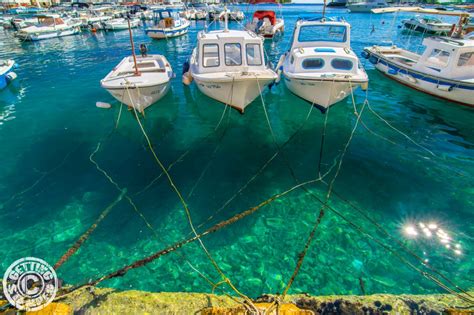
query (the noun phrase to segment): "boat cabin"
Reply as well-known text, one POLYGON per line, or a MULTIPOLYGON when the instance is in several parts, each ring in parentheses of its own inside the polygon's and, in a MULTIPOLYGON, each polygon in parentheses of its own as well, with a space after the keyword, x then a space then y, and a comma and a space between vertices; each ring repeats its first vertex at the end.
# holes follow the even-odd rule
POLYGON ((253 19, 252 23, 254 24, 258 24, 259 22, 272 25, 275 25, 277 18, 276 19, 276 14, 274 11, 270 10, 256 10, 253 15, 253 19))
POLYGON ((438 76, 442 76, 449 79, 453 79, 474 78, 474 41, 467 39, 455 39, 444 37, 431 37, 424 39, 423 44, 426 47, 418 62, 414 63, 413 69, 438 76))
POLYGON ((358 58, 350 48, 350 25, 344 21, 335 21, 321 20, 317 21, 307 20, 301 20, 297 22, 293 37, 293 44, 289 52, 287 69, 292 72, 299 73, 317 73, 346 74, 351 73, 356 74, 360 65, 358 58))
POLYGON ((58 25, 65 24, 64 20, 58 15, 56 14, 52 14, 48 15, 41 15, 37 16, 38 22, 38 26, 46 26, 46 27, 58 25))
POLYGON ((318 18, 319 19, 303 20, 297 21, 292 41, 292 49, 302 47, 341 47, 350 49, 350 24, 341 19, 337 20, 318 18))
POLYGON ((241 71, 244 72, 250 70, 262 70, 266 68, 263 48, 262 46, 263 42, 262 38, 248 31, 243 31, 231 30, 226 32, 218 31, 206 32, 200 32, 198 36, 198 43, 195 54, 198 65, 198 73, 225 72, 241 71))
POLYGON ((154 10, 154 18, 155 24, 162 28, 179 27, 181 24, 178 12, 168 9, 160 9, 158 10, 154 10))

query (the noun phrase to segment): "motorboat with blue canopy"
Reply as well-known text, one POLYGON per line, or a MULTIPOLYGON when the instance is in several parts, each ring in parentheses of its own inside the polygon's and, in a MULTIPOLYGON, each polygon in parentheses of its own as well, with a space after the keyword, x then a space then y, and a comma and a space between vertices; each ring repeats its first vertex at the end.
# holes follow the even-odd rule
POLYGON ((151 38, 158 39, 166 39, 183 35, 187 33, 189 29, 190 23, 186 18, 180 17, 178 11, 170 9, 162 9, 158 10, 154 10, 154 18, 155 26, 146 29, 145 31, 147 35, 151 38))

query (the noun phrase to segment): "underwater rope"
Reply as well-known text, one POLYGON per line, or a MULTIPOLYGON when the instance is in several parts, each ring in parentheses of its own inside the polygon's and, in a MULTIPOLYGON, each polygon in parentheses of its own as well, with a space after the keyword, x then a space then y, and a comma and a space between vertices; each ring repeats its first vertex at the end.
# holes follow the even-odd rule
MULTIPOLYGON (((214 130, 201 139, 200 142, 204 142, 208 139, 213 135, 215 134, 215 131, 217 131, 219 127, 228 108, 228 106, 224 106, 224 109, 220 119, 217 124, 214 128, 214 130)), ((169 171, 173 168, 175 164, 182 161, 192 150, 193 149, 189 149, 184 152, 175 160, 167 167, 167 171, 169 171)), ((164 172, 161 172, 158 176, 153 179, 148 185, 141 190, 135 193, 134 195, 138 195, 141 194, 147 190, 158 180, 163 176, 164 172)))
MULTIPOLYGON (((148 144, 150 150, 155 160, 166 176, 170 185, 175 192, 179 199, 185 211, 190 227, 202 248, 204 252, 216 270, 221 276, 227 285, 236 293, 247 301, 256 311, 256 309, 251 300, 247 296, 242 293, 233 285, 231 281, 220 268, 203 243, 195 229, 189 209, 181 193, 175 184, 169 173, 164 166, 158 157, 144 128, 139 118, 130 93, 128 84, 126 87, 129 97, 132 102, 132 107, 135 113, 135 117, 144 136, 148 144)), ((140 95, 140 92, 137 85, 137 91, 140 95)))
MULTIPOLYGON (((122 276, 124 276, 129 270, 144 266, 160 257, 175 251, 180 248, 188 244, 198 240, 203 237, 216 232, 254 213, 263 207, 280 198, 302 187, 321 181, 321 178, 315 178, 291 187, 284 191, 273 195, 257 205, 235 215, 214 225, 198 235, 179 241, 168 247, 152 254, 142 259, 136 261, 115 271, 105 275, 99 278, 84 284, 78 285, 69 289, 65 294, 68 294, 78 289, 88 286, 95 286, 104 281, 110 279, 122 276)), ((61 296, 57 298, 63 297, 61 296)))
POLYGON ((350 86, 351 92, 353 105, 355 109, 355 114, 357 118, 349 138, 344 147, 337 166, 336 172, 329 185, 328 186, 328 190, 326 194, 325 200, 320 208, 319 214, 314 226, 309 235, 304 248, 302 252, 299 254, 297 263, 293 273, 283 293, 283 299, 287 293, 294 281, 301 267, 305 257, 308 251, 315 234, 315 232, 320 223, 325 212, 324 211, 327 206, 330 199, 333 187, 335 181, 338 176, 341 169, 344 157, 356 131, 366 105, 366 103, 364 102, 359 114, 356 109, 355 104, 355 100, 353 94, 353 89, 352 82, 350 81, 350 86))
POLYGON ((0 208, 11 202, 18 197, 26 193, 35 187, 47 176, 54 172, 61 167, 62 167, 71 154, 77 150, 82 143, 79 143, 75 148, 66 154, 62 160, 62 161, 49 171, 41 172, 42 174, 33 184, 26 188, 21 191, 14 194, 7 200, 1 204, 0 203, 0 208))

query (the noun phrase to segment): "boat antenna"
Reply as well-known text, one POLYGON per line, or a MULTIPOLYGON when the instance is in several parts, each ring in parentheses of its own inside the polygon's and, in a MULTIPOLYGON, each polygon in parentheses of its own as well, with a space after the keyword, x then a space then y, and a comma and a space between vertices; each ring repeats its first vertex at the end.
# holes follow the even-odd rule
POLYGON ((225 24, 224 28, 224 32, 228 32, 229 31, 228 26, 228 18, 227 5, 225 5, 224 8, 224 20, 225 24))
POLYGON ((130 17, 129 15, 127 19, 128 23, 129 34, 131 46, 133 59, 135 68, 135 72, 134 75, 139 77, 140 73, 138 70, 136 57, 134 43, 133 38, 130 21, 130 17))

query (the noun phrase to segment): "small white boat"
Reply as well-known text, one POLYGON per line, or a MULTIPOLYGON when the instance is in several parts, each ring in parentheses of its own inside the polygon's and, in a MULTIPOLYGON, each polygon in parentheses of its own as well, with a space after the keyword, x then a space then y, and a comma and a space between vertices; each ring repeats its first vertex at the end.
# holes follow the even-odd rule
POLYGON ((151 38, 158 39, 166 39, 183 35, 187 33, 189 29, 190 23, 187 19, 179 17, 179 14, 175 11, 166 9, 164 10, 155 10, 154 12, 155 16, 154 20, 157 25, 146 29, 145 31, 147 35, 151 38))
POLYGON ((8 84, 9 83, 14 80, 17 76, 15 72, 13 72, 13 69, 16 65, 14 60, 8 59, 10 60, 0 60, 0 89, 1 89, 5 88, 8 84))
POLYGON ((206 20, 208 15, 207 11, 194 8, 191 8, 187 10, 181 12, 181 16, 189 20, 206 20))
MULTIPOLYGON (((116 18, 104 22, 104 28, 107 30, 124 30, 128 29, 128 19, 124 18, 116 18)), ((130 22, 130 26, 131 28, 135 28, 139 26, 141 20, 137 19, 131 19, 130 22)))
POLYGON ((20 29, 16 34, 16 36, 23 40, 29 40, 34 41, 39 40, 59 37, 78 34, 81 30, 80 31, 80 26, 81 22, 73 20, 63 20, 59 15, 55 14, 44 15, 38 16, 38 24, 20 29))
POLYGON ((474 107, 474 39, 456 39, 445 37, 429 37, 424 39, 423 44, 426 47, 422 55, 394 46, 373 46, 364 48, 364 55, 377 69, 390 78, 407 86, 434 96, 469 106, 474 107))
MULTIPOLYGON (((228 14, 228 19, 232 21, 241 21, 245 19, 245 15, 242 11, 238 10, 234 10, 236 11, 229 11, 228 14)), ((225 14, 222 10, 217 16, 218 19, 222 21, 224 20, 224 16, 225 14)))
POLYGON ((284 20, 281 14, 279 18, 274 10, 258 10, 254 12, 254 13, 250 22, 246 24, 245 28, 253 32, 266 38, 272 38, 277 35, 282 34, 284 30, 284 20))
POLYGON ((145 109, 163 97, 168 92, 170 85, 170 81, 173 76, 173 71, 167 59, 161 55, 151 55, 147 56, 136 56, 136 66, 135 68, 134 56, 125 57, 105 78, 101 80, 101 86, 105 89, 116 99, 122 103, 134 108, 138 111, 143 113, 145 109))
POLYGON ((357 56, 351 49, 350 42, 350 24, 342 19, 336 20, 332 19, 319 18, 307 20, 298 20, 295 27, 292 45, 289 51, 282 56, 277 67, 282 73, 286 85, 290 91, 317 107, 323 112, 330 106, 350 96, 352 91, 360 86, 365 89, 368 83, 368 77, 357 56))
POLYGON ((188 84, 194 79, 200 91, 206 95, 238 110, 243 113, 246 107, 262 93, 265 87, 274 81, 277 77, 276 73, 266 65, 263 48, 263 38, 250 31, 234 30, 228 30, 228 19, 225 17, 225 29, 221 30, 208 32, 202 31, 198 33, 198 43, 191 56, 188 67, 184 68, 183 82, 188 84))
POLYGON ((356 2, 348 2, 346 6, 349 10, 350 12, 355 13, 370 13, 372 9, 384 8, 388 6, 387 2, 384 0, 366 0, 368 1, 356 2))
POLYGON ((403 20, 402 19, 402 23, 405 28, 409 30, 412 30, 426 34, 430 34, 447 35, 450 33, 453 26, 452 24, 446 23, 439 19, 425 16, 420 16, 418 15, 412 18, 403 20))

